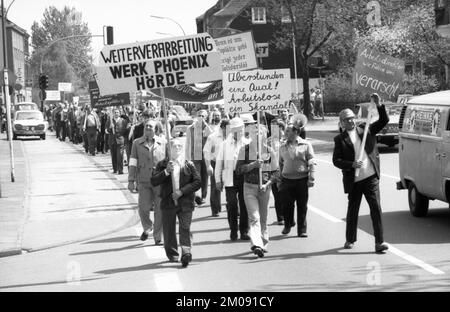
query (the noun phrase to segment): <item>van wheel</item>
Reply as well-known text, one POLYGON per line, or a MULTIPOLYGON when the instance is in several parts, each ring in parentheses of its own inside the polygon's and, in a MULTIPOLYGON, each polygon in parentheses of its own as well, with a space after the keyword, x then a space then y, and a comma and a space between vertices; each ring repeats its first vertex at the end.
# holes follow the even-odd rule
POLYGON ((424 217, 427 215, 429 207, 429 199, 425 196, 418 192, 418 191, 414 183, 410 182, 408 189, 408 198, 410 211, 413 216, 418 217, 424 217))

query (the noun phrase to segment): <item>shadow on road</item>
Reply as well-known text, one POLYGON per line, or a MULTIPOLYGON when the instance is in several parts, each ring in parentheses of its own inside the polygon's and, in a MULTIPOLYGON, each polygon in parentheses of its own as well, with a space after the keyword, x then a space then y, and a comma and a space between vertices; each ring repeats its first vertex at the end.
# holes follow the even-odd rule
MULTIPOLYGON (((56 285, 65 284, 70 287, 71 283, 71 282, 66 280, 64 280, 59 281, 47 282, 39 283, 21 284, 4 286, 0 286, 0 289, 19 288, 24 287, 43 286, 56 285)), ((82 283, 83 282, 93 281, 103 279, 106 277, 97 277, 95 278, 87 278, 72 282, 73 283, 78 282, 82 283)))
MULTIPOLYGON (((393 244, 437 244, 450 243, 450 211, 447 207, 442 209, 431 209, 426 218, 416 218, 411 215, 409 211, 403 211, 383 213, 383 220, 384 236, 386 241, 393 244)), ((359 229, 371 234, 373 234, 373 229, 370 215, 359 216, 359 229)))
POLYGON ((127 235, 129 236, 123 236, 110 238, 106 239, 94 240, 82 243, 83 245, 87 244, 108 243, 115 243, 132 242, 136 242, 138 238, 137 236, 127 235))

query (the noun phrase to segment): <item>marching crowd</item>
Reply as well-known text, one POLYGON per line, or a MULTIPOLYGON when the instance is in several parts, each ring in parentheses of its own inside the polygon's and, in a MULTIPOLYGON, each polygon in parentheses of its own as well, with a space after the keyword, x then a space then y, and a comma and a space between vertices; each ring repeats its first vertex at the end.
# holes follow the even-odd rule
MULTIPOLYGON (((225 193, 227 217, 230 231, 228 239, 235 241, 239 239, 249 241, 253 254, 263 258, 269 246, 268 220, 269 200, 273 195, 278 225, 283 225, 282 234, 287 235, 296 227, 298 237, 308 238, 307 223, 308 192, 315 183, 316 164, 313 146, 305 138, 306 117, 300 113, 290 117, 287 110, 280 110, 277 116, 264 111, 259 114, 244 114, 231 117, 216 109, 209 113, 205 110, 198 111, 196 120, 187 128, 185 140, 170 135, 174 120, 170 117, 166 126, 164 115, 149 109, 133 113, 115 108, 111 111, 85 108, 81 109, 72 105, 62 104, 45 112, 59 139, 64 141, 67 137, 76 144, 83 142, 86 153, 93 155, 110 150, 113 172, 122 175, 124 163, 128 166, 128 189, 132 192, 138 192, 138 208, 143 232, 140 239, 146 241, 152 234, 156 245, 163 244, 169 261, 178 262, 180 257, 176 233, 176 221, 178 217, 182 267, 186 267, 192 260, 192 234, 190 229, 195 207, 204 205, 209 191, 210 195, 211 218, 218 217, 222 209, 221 194, 225 193), (150 217, 150 211, 154 211, 154 219, 150 217)), ((354 112, 350 110, 343 110, 340 114, 340 134, 336 137, 332 163, 343 171, 345 193, 349 195, 345 249, 351 249, 356 241, 357 221, 362 194, 369 203, 375 236, 375 252, 384 252, 388 247, 383 240, 379 187, 379 159, 375 136, 388 122, 387 114, 377 95, 373 93, 371 100, 377 108, 380 118, 369 127, 365 148, 361 150, 364 128, 356 125, 354 112)))

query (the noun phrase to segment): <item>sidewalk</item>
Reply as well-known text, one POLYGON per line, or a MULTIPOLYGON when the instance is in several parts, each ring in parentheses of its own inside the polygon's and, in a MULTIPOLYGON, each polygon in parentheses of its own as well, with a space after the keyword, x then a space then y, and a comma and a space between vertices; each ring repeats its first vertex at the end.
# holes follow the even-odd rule
MULTIPOLYGON (((22 146, 23 152, 16 162, 16 173, 18 180, 14 186, 15 195, 10 195, 11 199, 0 199, 1 210, 0 219, 6 226, 1 225, 3 246, 1 245, 0 256, 20 253, 23 250, 28 252, 46 249, 91 239, 134 225, 139 220, 136 209, 137 196, 129 192, 126 187, 126 175, 118 176, 110 173, 110 154, 98 155, 94 157, 86 155, 81 145, 74 145, 69 142, 63 143, 56 139, 53 133, 49 132, 46 140, 27 140, 14 142, 18 147, 22 146), (17 212, 10 216, 6 215, 3 202, 10 202, 9 214, 14 207, 22 207, 22 213, 17 212), (28 172, 28 180, 24 178, 28 172)), ((9 154, 2 153, 2 188, 6 181, 5 177, 8 173, 7 168, 10 163, 3 160, 9 154)), ((6 140, 1 143, 7 146, 6 140)))
POLYGON ((26 208, 24 204, 25 195, 25 191, 28 179, 25 160, 23 154, 23 147, 21 141, 13 141, 13 148, 15 159, 15 183, 11 182, 10 155, 9 144, 6 138, 6 133, 0 134, 0 186, 1 190, 0 207, 0 257, 21 254, 21 245, 24 222, 26 212, 26 208))

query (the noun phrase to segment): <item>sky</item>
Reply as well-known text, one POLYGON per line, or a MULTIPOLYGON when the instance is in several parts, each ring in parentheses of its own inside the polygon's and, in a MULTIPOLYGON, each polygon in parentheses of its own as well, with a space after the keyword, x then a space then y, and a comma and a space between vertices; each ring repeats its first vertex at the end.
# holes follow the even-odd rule
MULTIPOLYGON (((166 19, 157 19, 149 17, 152 15, 168 17, 178 22, 187 35, 197 33, 195 19, 216 3, 217 0, 117 0, 15 0, 8 13, 8 18, 20 27, 28 31, 31 37, 31 26, 35 20, 39 22, 43 19, 43 13, 47 7, 54 6, 61 10, 64 6, 73 7, 82 13, 82 20, 87 23, 93 35, 103 35, 103 25, 114 26, 114 44, 119 44, 160 39, 171 36, 158 34, 157 32, 167 33, 176 36, 183 35, 182 31, 176 23, 166 19)), ((100 51, 103 47, 103 38, 92 38, 94 64, 97 64, 100 51)), ((6 8, 13 0, 4 0, 6 8)))

